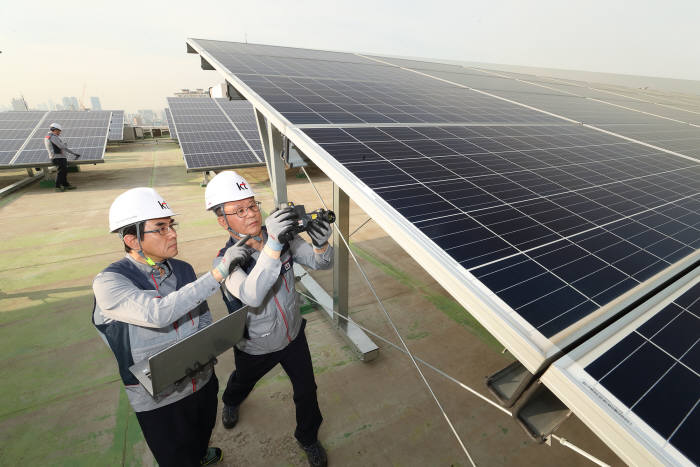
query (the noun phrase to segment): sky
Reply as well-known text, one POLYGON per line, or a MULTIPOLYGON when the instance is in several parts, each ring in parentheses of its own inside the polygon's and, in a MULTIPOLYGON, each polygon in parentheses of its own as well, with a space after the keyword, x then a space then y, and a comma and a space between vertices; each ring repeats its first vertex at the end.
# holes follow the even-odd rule
POLYGON ((0 106, 8 106, 12 98, 23 95, 31 106, 52 100, 59 103, 63 96, 100 96, 104 109, 161 109, 166 106, 165 97, 182 88, 207 88, 223 80, 217 72, 200 70, 198 55, 185 53, 185 39, 189 37, 366 53, 605 72, 695 80, 700 80, 700 1, 696 0, 586 0, 550 0, 418 1, 414 0, 333 2, 312 0, 280 1, 152 1, 88 2, 84 0, 38 1, 0 0, 0 106))

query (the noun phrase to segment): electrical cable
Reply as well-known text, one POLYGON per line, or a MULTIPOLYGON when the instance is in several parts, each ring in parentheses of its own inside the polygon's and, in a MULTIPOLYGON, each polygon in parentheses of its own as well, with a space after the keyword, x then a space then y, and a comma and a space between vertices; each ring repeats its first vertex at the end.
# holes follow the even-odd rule
MULTIPOLYGON (((353 252, 350 248, 349 244, 342 234, 339 229, 335 229, 346 247, 348 252, 353 259, 380 307, 401 343, 406 352, 441 412, 462 449, 472 466, 476 467, 475 463, 443 407, 406 344, 389 314, 383 305, 370 281, 353 252)), ((303 166, 301 168, 314 189, 325 209, 329 209, 303 166)))
MULTIPOLYGON (((350 248, 348 242, 338 229, 339 236, 345 245, 366 282, 397 336, 401 342, 402 346, 396 344, 361 325, 349 317, 341 315, 334 310, 328 310, 340 319, 342 319, 353 324, 365 332, 408 355, 439 408, 464 452, 472 465, 476 465, 450 420, 419 367, 417 362, 421 363, 447 379, 453 382, 495 408, 512 417, 512 413, 455 378, 431 364, 417 357, 413 356, 374 289, 359 262, 350 248)), ((561 445, 570 449, 594 463, 602 467, 611 467, 607 464, 563 438, 552 433, 548 436, 558 441, 561 445)), ((326 210, 328 208, 315 185, 303 166, 301 168, 326 210)), ((303 296, 325 309, 322 304, 309 295, 299 292, 303 296)), ((353 231, 350 235, 355 233, 372 219, 369 218, 353 231)))

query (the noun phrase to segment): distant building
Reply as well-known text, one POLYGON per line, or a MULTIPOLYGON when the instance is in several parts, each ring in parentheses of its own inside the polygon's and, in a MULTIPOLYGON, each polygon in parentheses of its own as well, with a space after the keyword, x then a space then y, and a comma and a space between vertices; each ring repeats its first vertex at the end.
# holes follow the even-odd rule
POLYGON ((24 111, 28 110, 28 109, 24 100, 25 99, 17 98, 13 98, 11 102, 12 108, 12 110, 19 111, 24 111))
POLYGON ((36 105, 36 110, 49 110, 49 109, 46 103, 43 103, 36 105))
POLYGON ((154 111, 150 109, 140 109, 142 110, 138 110, 138 114, 141 118, 143 122, 142 124, 149 125, 153 125, 156 120, 157 120, 156 115, 154 111))
POLYGON ((136 114, 133 118, 133 124, 137 126, 141 126, 144 125, 144 121, 140 114, 136 114))
POLYGON ((198 88, 194 90, 186 89, 181 89, 181 91, 174 93, 175 97, 209 97, 209 91, 201 88, 198 88))
POLYGON ((62 100, 64 110, 79 110, 79 105, 78 100, 76 97, 72 96, 70 97, 63 97, 62 100))
POLYGON ((91 109, 94 110, 102 110, 101 102, 100 101, 99 97, 93 96, 90 98, 91 104, 91 109))

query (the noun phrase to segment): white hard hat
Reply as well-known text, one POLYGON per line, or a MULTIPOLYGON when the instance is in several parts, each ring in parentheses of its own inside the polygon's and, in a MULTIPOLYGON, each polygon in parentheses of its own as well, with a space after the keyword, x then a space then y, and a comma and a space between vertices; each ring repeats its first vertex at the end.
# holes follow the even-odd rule
POLYGON ((62 132, 62 128, 60 124, 56 123, 51 123, 50 125, 50 129, 54 129, 61 130, 62 132))
POLYGON ((224 171, 217 174, 207 185, 205 192, 205 206, 208 211, 221 204, 232 201, 237 201, 255 196, 254 192, 246 180, 234 171, 224 171))
POLYGON ((126 226, 150 219, 169 217, 176 215, 169 207, 165 201, 154 189, 146 187, 139 187, 128 190, 117 197, 111 205, 109 213, 109 224, 110 232, 115 232, 126 226))

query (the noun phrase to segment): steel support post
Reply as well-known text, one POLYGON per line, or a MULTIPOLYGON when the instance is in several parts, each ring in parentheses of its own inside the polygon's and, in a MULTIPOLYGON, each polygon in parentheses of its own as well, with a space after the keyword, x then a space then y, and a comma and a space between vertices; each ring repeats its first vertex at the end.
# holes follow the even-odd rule
POLYGON ((333 210, 336 215, 335 227, 333 233, 334 257, 333 282, 334 288, 333 299, 334 321, 339 328, 347 333, 347 326, 348 308, 349 286, 349 259, 348 248, 341 238, 341 232, 344 238, 349 239, 349 197, 337 184, 333 184, 333 210))
POLYGON ((273 193, 275 206, 278 207, 282 204, 286 204, 288 200, 286 188, 286 182, 285 163, 281 156, 284 149, 284 141, 283 136, 276 127, 275 127, 256 110, 256 119, 262 142, 269 177, 273 193))

